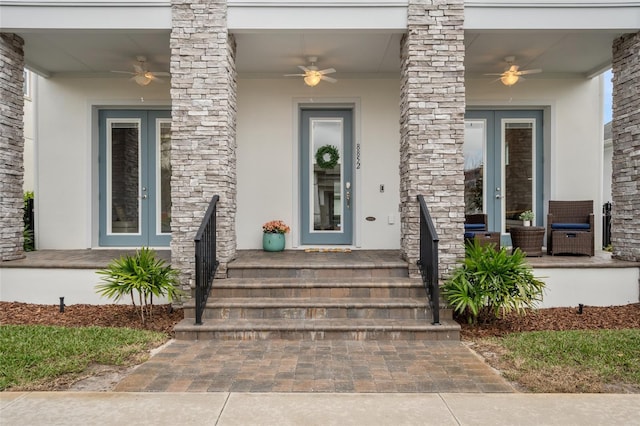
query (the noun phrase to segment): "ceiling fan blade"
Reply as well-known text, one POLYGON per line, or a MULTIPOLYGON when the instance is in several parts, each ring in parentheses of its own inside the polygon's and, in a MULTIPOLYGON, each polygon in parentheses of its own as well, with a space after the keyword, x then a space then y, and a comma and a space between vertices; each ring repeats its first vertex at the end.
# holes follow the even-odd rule
POLYGON ((305 74, 286 74, 283 76, 288 77, 304 77, 307 75, 305 74))
POLYGON ((319 73, 324 75, 325 74, 329 74, 334 73, 337 71, 333 68, 330 68, 326 69, 318 71, 319 73))
POLYGON ((305 66, 301 65, 299 65, 298 68, 305 72, 305 73, 310 71, 310 69, 305 66))
POLYGON ((332 83, 338 82, 337 81, 337 79, 323 75, 320 78, 325 81, 332 83))
POLYGON ((169 77, 170 75, 171 74, 167 72, 163 72, 149 71, 149 72, 155 76, 165 77, 169 77))
POLYGON ((145 77, 147 77, 152 80, 151 81, 159 82, 163 82, 165 81, 159 78, 155 75, 152 73, 147 73, 146 72, 145 77))
POLYGON ((482 75, 491 76, 501 76, 505 74, 503 73, 486 73, 482 75))
POLYGON ((532 69, 528 70, 518 71, 518 75, 523 75, 541 73, 542 71, 542 69, 532 69))
POLYGON ((113 73, 126 74, 132 75, 136 75, 136 73, 128 71, 121 71, 114 70, 110 71, 113 73))
POLYGON ((136 73, 144 73, 145 71, 141 64, 135 64, 134 62, 133 67, 136 73))

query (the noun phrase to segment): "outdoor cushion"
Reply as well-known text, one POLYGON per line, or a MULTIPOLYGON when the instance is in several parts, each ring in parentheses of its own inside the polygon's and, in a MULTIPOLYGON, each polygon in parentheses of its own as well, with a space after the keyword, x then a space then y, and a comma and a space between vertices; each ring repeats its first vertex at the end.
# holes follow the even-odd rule
POLYGON ((484 230, 485 226, 484 224, 465 224, 464 227, 465 230, 484 230))
POLYGON ((464 234, 464 238, 467 239, 473 239, 475 237, 475 233, 473 232, 465 232, 464 234))
POLYGON ((559 229, 580 230, 586 230, 590 229, 590 225, 587 223, 553 223, 551 226, 552 229, 559 229))

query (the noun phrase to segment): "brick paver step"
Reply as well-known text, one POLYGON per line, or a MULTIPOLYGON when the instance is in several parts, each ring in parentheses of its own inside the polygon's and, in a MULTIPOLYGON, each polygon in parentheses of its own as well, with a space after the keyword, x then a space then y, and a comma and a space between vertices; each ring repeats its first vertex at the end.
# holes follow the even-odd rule
POLYGON ((174 329, 177 340, 207 340, 211 339, 232 340, 256 340, 275 339, 298 340, 401 340, 459 340, 460 326, 451 320, 442 321, 440 325, 432 325, 426 320, 396 319, 308 319, 304 320, 270 319, 259 319, 207 320, 201 325, 194 325, 192 320, 184 319, 174 329))
POLYGON ((372 298, 385 297, 426 297, 426 291, 420 279, 411 279, 407 277, 384 277, 382 278, 310 278, 306 279, 294 278, 240 278, 218 279, 214 280, 210 296, 214 298, 231 297, 331 297, 337 298, 350 297, 368 297, 372 298))
POLYGON ((207 319, 260 318, 309 319, 324 318, 389 318, 424 319, 429 317, 426 298, 421 300, 413 298, 226 298, 217 300, 211 300, 207 303, 203 317, 207 319))

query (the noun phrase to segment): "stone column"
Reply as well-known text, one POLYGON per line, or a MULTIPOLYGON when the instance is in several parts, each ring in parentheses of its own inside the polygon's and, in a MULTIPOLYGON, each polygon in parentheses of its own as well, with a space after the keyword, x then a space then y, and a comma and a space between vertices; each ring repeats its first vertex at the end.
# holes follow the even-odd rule
POLYGON ((406 259, 410 261, 412 275, 416 274, 415 263, 419 255, 419 206, 416 195, 423 194, 440 239, 439 247, 440 277, 446 277, 464 255, 463 236, 464 212, 464 180, 462 147, 464 139, 464 119, 465 107, 463 22, 464 18, 464 0, 409 0, 408 15, 408 30, 402 41, 400 121, 401 140, 400 147, 401 249, 406 259))
POLYGON ((612 235, 613 257, 624 260, 640 261, 640 95, 640 32, 633 34, 627 34, 615 40, 613 44, 613 110, 612 133, 613 153, 612 176, 612 235))
POLYGON ((186 290, 194 284, 194 238, 211 199, 215 194, 220 196, 218 207, 217 250, 220 263, 219 274, 226 274, 226 264, 234 258, 236 249, 235 217, 236 213, 236 90, 235 43, 227 28, 227 0, 172 0, 171 67, 172 127, 171 163, 172 167, 171 191, 172 199, 172 264, 183 272, 183 284, 186 290))
POLYGON ((24 257, 23 248, 23 191, 24 169, 23 163, 24 147, 24 126, 23 122, 24 106, 24 55, 23 50, 24 42, 22 38, 14 34, 6 33, 0 33, 0 261, 19 259, 24 257))

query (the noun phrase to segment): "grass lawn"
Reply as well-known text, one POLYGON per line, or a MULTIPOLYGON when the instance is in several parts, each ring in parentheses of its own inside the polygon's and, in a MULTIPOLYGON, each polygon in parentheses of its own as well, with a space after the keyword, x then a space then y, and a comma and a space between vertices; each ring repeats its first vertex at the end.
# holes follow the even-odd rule
POLYGON ((626 329, 624 330, 583 330, 561 331, 542 331, 511 334, 493 341, 503 348, 502 355, 503 365, 498 365, 508 379, 517 382, 533 392, 640 392, 640 329, 626 329))
POLYGON ((78 375, 91 364, 127 366, 139 363, 147 359, 149 350, 160 345, 169 338, 164 333, 124 328, 84 327, 68 327, 29 325, 1 325, 0 333, 0 390, 11 388, 28 390, 65 375, 78 375))

